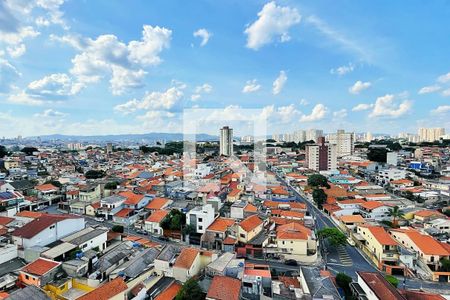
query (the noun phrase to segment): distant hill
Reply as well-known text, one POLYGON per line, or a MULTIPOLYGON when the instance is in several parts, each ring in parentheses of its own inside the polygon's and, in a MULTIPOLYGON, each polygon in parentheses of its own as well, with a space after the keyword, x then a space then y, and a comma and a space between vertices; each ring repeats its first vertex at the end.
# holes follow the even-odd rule
MULTIPOLYGON (((64 135, 58 134, 29 137, 28 139, 37 139, 38 137, 43 141, 52 141, 79 142, 132 142, 155 141, 159 141, 163 140, 168 141, 179 141, 183 140, 183 133, 147 133, 145 134, 130 134, 108 135, 83 136, 81 135, 64 135)), ((198 141, 205 141, 216 140, 219 138, 216 136, 205 134, 197 134, 196 139, 198 141)))

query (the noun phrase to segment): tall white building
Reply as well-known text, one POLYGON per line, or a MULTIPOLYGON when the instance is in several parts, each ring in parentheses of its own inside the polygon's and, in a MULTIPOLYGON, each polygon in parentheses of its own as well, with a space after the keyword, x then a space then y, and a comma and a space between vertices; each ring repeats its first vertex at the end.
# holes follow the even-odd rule
POLYGON ((373 140, 373 136, 371 132, 367 132, 365 137, 365 141, 367 142, 371 142, 373 140))
POLYGON ((293 137, 294 142, 298 143, 305 142, 306 140, 306 131, 304 130, 298 130, 294 132, 293 137))
POLYGON ((233 129, 228 126, 224 126, 224 127, 220 129, 220 155, 231 156, 232 156, 233 152, 233 129))
POLYGON ((328 143, 336 145, 337 157, 341 157, 349 155, 353 155, 354 151, 354 133, 347 132, 347 133, 343 130, 337 130, 337 134, 329 134, 328 137, 328 143))
POLYGON ((310 129, 306 131, 305 135, 305 140, 308 141, 312 140, 313 141, 318 141, 316 140, 320 137, 323 137, 323 130, 311 129, 310 129))
POLYGON ((424 142, 432 142, 436 141, 440 139, 440 137, 445 135, 445 129, 443 128, 420 128, 418 129, 419 141, 424 142))
POLYGON ((325 138, 320 136, 316 144, 307 144, 305 150, 306 148, 306 154, 305 159, 307 168, 313 170, 318 171, 337 170, 337 160, 336 145, 328 143, 325 143, 325 138))

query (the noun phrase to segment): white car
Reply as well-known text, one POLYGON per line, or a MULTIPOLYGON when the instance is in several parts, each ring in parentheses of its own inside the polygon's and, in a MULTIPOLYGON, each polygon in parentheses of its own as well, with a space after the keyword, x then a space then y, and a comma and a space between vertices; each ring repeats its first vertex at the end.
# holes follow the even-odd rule
POLYGON ((349 238, 347 238, 347 242, 352 246, 355 246, 355 243, 353 239, 349 238))
POLYGON ((105 220, 105 219, 101 217, 97 217, 96 216, 95 221, 100 222, 104 222, 105 220))

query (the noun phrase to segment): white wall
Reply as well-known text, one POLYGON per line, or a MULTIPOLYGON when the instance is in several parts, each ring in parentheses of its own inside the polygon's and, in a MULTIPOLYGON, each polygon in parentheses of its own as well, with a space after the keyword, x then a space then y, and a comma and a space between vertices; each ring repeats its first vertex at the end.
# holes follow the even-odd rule
POLYGON ((0 246, 0 264, 4 263, 18 257, 18 249, 17 245, 13 244, 5 244, 0 246))

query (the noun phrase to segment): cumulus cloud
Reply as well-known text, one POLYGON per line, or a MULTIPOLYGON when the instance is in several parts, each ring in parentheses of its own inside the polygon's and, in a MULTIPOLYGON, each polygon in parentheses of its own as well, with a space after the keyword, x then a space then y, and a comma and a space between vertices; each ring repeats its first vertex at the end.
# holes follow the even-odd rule
POLYGON ((9 92, 13 85, 13 84, 21 75, 15 67, 6 60, 1 58, 0 59, 0 93, 5 93, 9 92))
POLYGON ((79 93, 82 87, 79 83, 75 83, 67 74, 61 73, 57 73, 46 76, 41 79, 32 82, 27 86, 26 92, 33 97, 45 99, 63 99, 69 96, 74 95, 79 93))
POLYGON ((450 82, 450 72, 446 74, 444 74, 438 77, 438 82, 445 83, 450 82))
POLYGON ((261 85, 257 83, 257 81, 258 80, 255 79, 247 81, 245 85, 242 90, 242 93, 250 93, 258 91, 261 87, 261 85))
POLYGON ((340 66, 334 69, 334 68, 330 70, 331 75, 332 74, 336 74, 340 76, 342 76, 353 71, 354 69, 354 65, 351 63, 350 63, 347 65, 340 66))
POLYGON ((123 104, 118 105, 114 107, 114 110, 120 112, 124 114, 128 114, 140 110, 168 110, 172 108, 182 99, 183 95, 182 88, 175 86, 161 92, 147 92, 145 96, 141 100, 133 99, 123 104))
POLYGON ((24 39, 33 38, 37 37, 40 33, 30 26, 24 26, 19 28, 18 28, 16 32, 4 32, 0 31, 0 41, 7 45, 6 49, 9 55, 14 58, 22 56, 26 51, 26 47, 24 43, 24 39))
POLYGON ((210 84, 204 83, 205 84, 196 87, 195 90, 195 92, 192 96, 191 94, 191 99, 192 101, 196 101, 200 99, 202 95, 203 94, 207 94, 211 93, 213 88, 212 87, 210 84))
POLYGON ((441 106, 436 107, 438 108, 431 110, 432 114, 445 114, 449 112, 450 112, 450 105, 443 105, 441 106))
POLYGON ((213 34, 209 32, 209 31, 204 28, 203 28, 196 30, 193 34, 194 38, 195 37, 201 38, 200 46, 202 47, 206 45, 213 34))
POLYGON ((433 93, 440 90, 441 88, 440 86, 436 85, 432 85, 430 86, 426 86, 421 88, 418 93, 420 94, 424 94, 433 93))
POLYGON ((68 43, 77 49, 82 51, 71 60, 73 65, 70 72, 81 84, 86 85, 92 83, 97 82, 105 76, 110 76, 110 87, 114 95, 120 95, 129 89, 138 88, 143 86, 143 79, 147 73, 144 69, 145 67, 157 65, 162 61, 159 55, 162 51, 170 46, 171 34, 171 30, 157 26, 143 25, 142 38, 138 41, 134 40, 126 44, 120 41, 116 36, 111 34, 98 36, 95 40, 91 39, 80 40, 73 37, 53 37, 53 39, 68 43))
POLYGON ((300 99, 299 103, 300 105, 305 106, 309 104, 309 103, 306 99, 302 98, 303 99, 300 99))
POLYGON ((354 85, 349 88, 349 92, 353 94, 358 94, 362 91, 368 89, 371 85, 371 83, 369 82, 356 81, 354 85))
POLYGON ((373 107, 372 111, 368 116, 372 118, 380 117, 397 118, 409 112, 412 106, 412 102, 409 100, 404 100, 400 102, 396 101, 395 96, 391 94, 387 94, 377 98, 373 107))
POLYGON ((36 113, 34 116, 36 117, 43 118, 61 118, 67 116, 67 114, 51 109, 47 109, 40 113, 36 113))
POLYGON ((447 90, 442 91, 442 96, 448 97, 449 95, 450 97, 450 89, 445 89, 447 90))
POLYGON ((333 117, 336 119, 342 119, 346 117, 347 115, 347 111, 346 109, 343 109, 333 112, 333 117))
POLYGON ((257 50, 263 46, 272 42, 277 38, 281 42, 286 42, 290 40, 289 29, 301 21, 301 16, 296 8, 292 8, 287 6, 279 6, 273 1, 266 4, 258 14, 258 18, 255 22, 251 24, 245 29, 245 33, 247 36, 247 42, 246 46, 251 49, 257 50))
POLYGON ((362 111, 371 109, 373 106, 373 104, 369 104, 361 103, 362 104, 358 104, 352 108, 352 111, 362 111))
POLYGON ((275 95, 279 94, 283 88, 287 80, 288 79, 286 74, 285 71, 280 71, 280 73, 273 83, 272 93, 275 95))
POLYGON ((300 119, 301 122, 311 122, 318 121, 322 119, 326 116, 328 110, 325 105, 321 104, 316 104, 318 105, 315 105, 310 115, 302 115, 300 119))

